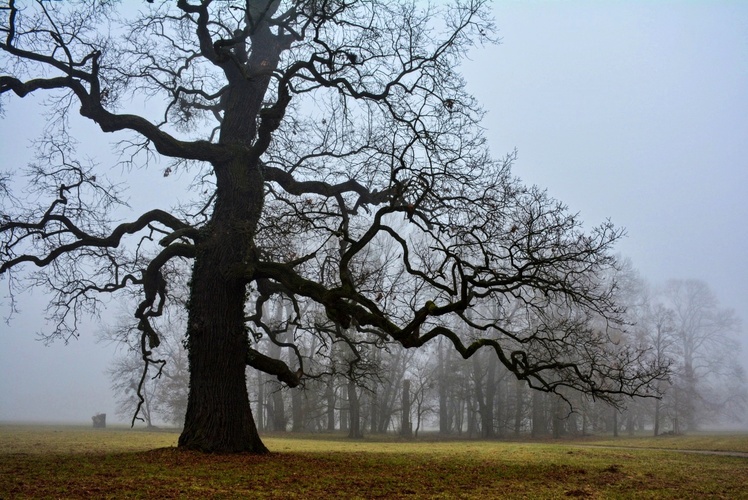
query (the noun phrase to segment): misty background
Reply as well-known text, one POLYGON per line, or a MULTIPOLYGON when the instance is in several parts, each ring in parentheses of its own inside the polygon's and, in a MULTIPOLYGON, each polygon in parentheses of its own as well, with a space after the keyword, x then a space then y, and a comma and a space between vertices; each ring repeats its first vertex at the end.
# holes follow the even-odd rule
MULTIPOLYGON (((484 104, 487 114, 483 122, 493 155, 499 157, 517 148, 518 156, 513 172, 527 183, 544 187, 592 227, 609 218, 629 234, 616 248, 651 285, 662 285, 669 279, 699 279, 707 283, 725 307, 733 308, 744 322, 748 317, 748 267, 745 263, 748 209, 748 2, 736 1, 644 2, 559 2, 519 0, 498 2, 493 8, 502 44, 474 50, 462 66, 469 90, 484 104)), ((44 321, 45 293, 37 288, 18 298, 19 313, 0 325, 0 421, 69 422, 89 423, 91 416, 102 411, 114 420, 115 399, 105 370, 122 345, 97 341, 97 333, 129 312, 111 303, 102 316, 85 321, 81 337, 66 345, 59 340, 46 347, 36 333, 49 331, 44 321)), ((42 99, 12 97, 0 125, 0 170, 19 170, 33 157, 31 141, 44 131, 42 99)), ((125 171, 113 166, 112 179, 121 174, 133 207, 170 208, 169 192, 182 191, 191 179, 177 175, 166 177, 157 163, 148 168, 125 171)), ((107 145, 117 139, 81 120, 70 123, 74 134, 80 139, 79 152, 106 164, 116 165, 107 145)), ((0 293, 0 312, 4 321, 10 311, 6 286, 0 293)), ((743 364, 748 368, 748 337, 743 327, 743 364)))

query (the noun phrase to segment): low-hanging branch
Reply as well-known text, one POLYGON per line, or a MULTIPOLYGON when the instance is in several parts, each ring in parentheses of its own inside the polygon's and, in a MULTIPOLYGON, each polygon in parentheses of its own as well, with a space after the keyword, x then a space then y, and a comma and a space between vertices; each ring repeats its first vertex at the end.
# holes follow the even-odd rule
POLYGON ((135 221, 118 225, 105 237, 100 237, 89 234, 79 228, 66 216, 58 214, 46 213, 42 219, 34 223, 11 221, 0 225, 0 234, 8 234, 16 232, 24 233, 16 238, 20 241, 37 233, 35 231, 43 231, 52 223, 59 223, 63 225, 65 232, 76 238, 72 242, 59 245, 44 256, 29 255, 25 254, 3 261, 0 265, 0 274, 25 262, 33 263, 38 267, 44 267, 53 262, 62 255, 86 248, 118 248, 124 235, 135 234, 153 223, 159 223, 176 230, 183 230, 182 236, 190 235, 189 226, 167 212, 160 210, 152 210, 143 214, 135 221))

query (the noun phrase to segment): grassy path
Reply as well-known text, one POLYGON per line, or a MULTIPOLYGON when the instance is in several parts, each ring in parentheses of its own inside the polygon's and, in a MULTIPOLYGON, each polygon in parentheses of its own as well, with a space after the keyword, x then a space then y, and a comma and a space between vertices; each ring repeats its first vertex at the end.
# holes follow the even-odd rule
POLYGON ((679 453, 724 456, 742 458, 748 459, 748 452, 734 451, 703 450, 691 449, 644 447, 621 446, 617 445, 593 444, 579 444, 575 446, 582 447, 609 449, 634 450, 641 450, 643 449, 665 451, 679 453))
POLYGON ((588 438, 583 441, 589 444, 608 446, 629 447, 635 448, 663 449, 687 451, 688 450, 736 452, 741 453, 748 453, 748 434, 712 433, 698 433, 686 435, 653 437, 649 436, 609 438, 588 438))

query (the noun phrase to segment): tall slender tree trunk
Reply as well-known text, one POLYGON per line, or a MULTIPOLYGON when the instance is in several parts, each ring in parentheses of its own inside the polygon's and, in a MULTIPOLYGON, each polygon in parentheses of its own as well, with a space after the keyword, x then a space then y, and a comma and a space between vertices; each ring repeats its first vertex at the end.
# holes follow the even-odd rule
POLYGON ((684 364, 685 397, 682 399, 683 415, 685 423, 685 428, 687 432, 691 432, 697 430, 697 423, 696 408, 694 402, 699 398, 699 393, 696 387, 696 378, 694 374, 693 363, 689 358, 684 364))
POLYGON ((302 432, 304 428, 303 395, 300 389, 296 388, 291 392, 292 402, 292 432, 302 432))
POLYGON ((627 433, 629 436, 633 436, 635 432, 635 420, 633 412, 629 411, 627 415, 626 424, 627 429, 627 433))
POLYGON ((340 421, 340 430, 344 432, 348 432, 349 416, 349 404, 347 394, 347 390, 344 390, 341 386, 339 402, 340 401, 339 419, 340 421))
POLYGON ((411 408, 410 379, 404 379, 402 385, 402 403, 401 426, 401 432, 402 436, 410 438, 412 435, 411 408))
POLYGON ((454 407, 452 420, 454 424, 453 426, 458 435, 461 435, 463 431, 466 414, 470 409, 471 403, 469 396, 469 391, 465 388, 463 383, 463 387, 460 387, 460 393, 454 396, 454 407))
MULTIPOLYGON (((486 359, 488 364, 487 369, 485 387, 485 402, 482 406, 480 411, 481 417, 481 434, 483 438, 491 438, 495 437, 495 425, 494 418, 495 400, 499 384, 496 382, 497 360, 496 356, 490 356, 486 359)), ((479 404, 482 403, 482 397, 476 392, 476 398, 478 398, 479 404)))
POLYGON ((564 425, 565 421, 562 409, 562 399, 557 396, 553 398, 553 403, 552 407, 553 411, 552 422, 552 429, 553 437, 557 439, 561 437, 564 432, 564 425))
POLYGON ((587 429, 588 421, 587 414, 586 410, 584 411, 583 411, 581 416, 582 422, 582 436, 586 436, 588 432, 588 427, 587 429))
POLYGON ((356 439, 364 437, 361 429, 360 406, 360 400, 354 380, 349 380, 347 384, 347 388, 349 411, 349 417, 350 421, 348 437, 356 439))
POLYGON ((375 387, 374 391, 370 393, 370 432, 375 433, 379 432, 379 425, 378 418, 380 409, 379 406, 379 399, 375 387))
POLYGON ((445 435, 450 433, 451 429, 451 422, 449 416, 448 404, 449 404, 447 393, 448 389, 448 382, 445 363, 446 365, 445 355, 441 345, 441 343, 438 348, 438 383, 439 405, 439 426, 440 434, 445 435))
POLYGON ((334 382, 332 378, 330 378, 327 383, 325 394, 326 398, 327 427, 328 431, 335 431, 335 401, 334 382))
MULTIPOLYGON (((474 422, 475 417, 473 409, 469 409, 470 415, 468 421, 468 433, 472 438, 476 427, 480 424, 481 435, 484 436, 485 429, 486 405, 486 400, 483 389, 484 381, 484 376, 480 358, 476 355, 472 356, 473 364, 474 395, 477 406, 478 415, 480 418, 480 422, 474 422)), ((486 386, 488 386, 490 382, 486 382, 486 386)))
POLYGON ((280 432, 285 432, 287 429, 287 419, 285 409, 285 403, 280 383, 275 383, 275 388, 272 394, 273 405, 273 420, 272 418, 273 431, 280 432))
POLYGON ((522 380, 516 379, 515 384, 515 398, 514 431, 514 435, 519 436, 521 431, 523 416, 523 403, 524 395, 523 386, 524 382, 522 380))
POLYGON ((502 371, 498 374, 498 378, 496 386, 496 395, 494 404, 495 408, 494 411, 496 424, 495 433, 495 437, 503 438, 508 427, 509 419, 508 408, 509 410, 509 393, 506 373, 502 371))
POLYGON ((546 404, 546 394, 539 391, 534 391, 532 395, 532 429, 531 433, 532 437, 537 437, 547 435, 546 404))
POLYGON ((257 420, 256 424, 258 429, 264 429, 264 423, 263 419, 265 406, 265 375, 263 372, 257 371, 258 395, 258 402, 256 412, 257 420))
POLYGON ((380 391, 377 396, 379 409, 378 424, 378 432, 384 434, 390 425, 393 412, 398 392, 396 388, 395 384, 399 384, 399 378, 396 376, 391 376, 386 378, 383 384, 379 386, 380 391))

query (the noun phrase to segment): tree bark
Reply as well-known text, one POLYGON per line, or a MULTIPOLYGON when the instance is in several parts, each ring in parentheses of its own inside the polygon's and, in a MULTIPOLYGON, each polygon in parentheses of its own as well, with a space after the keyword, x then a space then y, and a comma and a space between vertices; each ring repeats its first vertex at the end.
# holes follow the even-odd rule
POLYGON ((305 426, 304 419, 304 406, 302 398, 302 393, 300 389, 297 388, 292 390, 292 432, 302 432, 305 426))
POLYGON ((272 427, 274 432, 285 432, 287 429, 287 421, 285 409, 285 404, 282 391, 282 386, 277 382, 273 384, 275 386, 272 395, 272 406, 273 410, 272 419, 272 427))
MULTIPOLYGON (((483 390, 484 378, 479 356, 473 356, 473 363, 474 395, 478 408, 478 413, 480 417, 480 422, 481 436, 485 437, 484 435, 485 431, 486 401, 483 390)), ((474 418, 472 409, 469 409, 470 415, 468 426, 468 430, 470 437, 473 437, 474 428, 477 424, 472 422, 474 418)))
POLYGON ((180 447, 208 452, 243 452, 264 453, 268 451, 259 437, 251 411, 245 380, 247 341, 244 325, 244 306, 245 294, 244 285, 223 278, 210 263, 218 249, 197 257, 193 274, 193 289, 188 330, 188 344, 190 367, 190 390, 184 428, 178 443, 180 447))
POLYGON ((534 391, 532 395, 532 424, 531 437, 536 437, 545 436, 547 433, 546 406, 546 395, 538 391, 534 391))
POLYGON ((485 377, 481 363, 481 358, 474 356, 474 364, 473 362, 475 385, 475 398, 478 404, 480 419, 480 429, 482 438, 492 438, 495 436, 494 427, 494 402, 497 385, 495 380, 496 374, 496 358, 493 356, 489 356, 486 361, 487 363, 485 377))
POLYGON ((552 429, 553 437, 557 439, 563 435, 564 431, 564 427, 565 419, 562 410, 562 401, 560 397, 557 396, 553 398, 553 412, 552 429))
POLYGON ((616 408, 612 408, 612 419, 613 435, 614 437, 618 437, 619 433, 618 416, 618 411, 616 408))
POLYGON ((264 453, 268 451, 260 439, 250 408, 245 375, 248 358, 249 342, 244 320, 247 278, 252 275, 252 264, 255 260, 253 239, 262 210, 264 194, 262 176, 258 167, 239 155, 232 163, 215 165, 214 169, 217 181, 216 200, 211 221, 203 233, 204 237, 198 242, 191 282, 188 309, 187 345, 190 368, 190 389, 184 428, 178 443, 180 447, 208 452, 243 452, 264 453))
POLYGON ((331 376, 327 383, 325 394, 327 407, 326 409, 327 415, 327 431, 335 431, 335 401, 334 382, 331 376))
POLYGON ((582 423, 582 436, 587 436, 588 432, 587 427, 588 423, 587 412, 583 411, 581 415, 582 423))
POLYGON ((445 365, 446 361, 444 352, 440 343, 438 350, 438 378, 439 408, 439 428, 440 434, 445 435, 450 434, 451 424, 449 416, 447 390, 447 384, 448 384, 445 365))
POLYGON ((360 407, 360 402, 355 383, 350 379, 347 384, 347 389, 349 410, 348 412, 350 421, 348 437, 356 439, 364 437, 361 430, 360 407))
POLYGON ((258 371, 256 377, 258 385, 258 402, 256 412, 257 420, 256 424, 258 429, 264 429, 264 418, 263 418, 265 407, 265 373, 258 371))
POLYGON ((340 426, 340 430, 344 432, 348 432, 349 416, 349 404, 347 394, 347 389, 345 390, 341 386, 340 395, 340 407, 339 414, 340 426))
POLYGON ((378 418, 380 409, 379 404, 378 396, 376 390, 370 394, 370 432, 375 433, 379 432, 379 423, 378 418))
POLYGON ((629 411, 627 417, 626 425, 627 429, 627 434, 632 437, 635 433, 635 421, 633 412, 629 411))
POLYGON ((401 432, 402 436, 410 438, 412 435, 412 424, 410 416, 411 412, 410 385, 410 379, 404 379, 402 383, 402 404, 401 427, 401 432))
POLYGON ((515 382, 515 395, 514 432, 514 436, 519 436, 521 431, 522 421, 524 412, 523 411, 523 406, 524 394, 523 387, 524 381, 517 379, 515 382))

